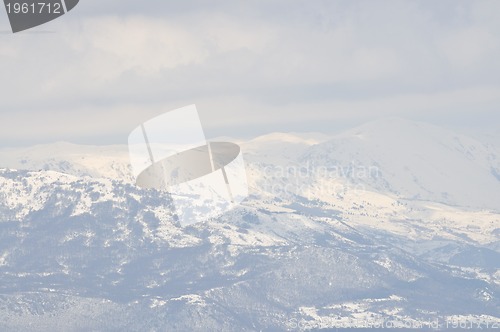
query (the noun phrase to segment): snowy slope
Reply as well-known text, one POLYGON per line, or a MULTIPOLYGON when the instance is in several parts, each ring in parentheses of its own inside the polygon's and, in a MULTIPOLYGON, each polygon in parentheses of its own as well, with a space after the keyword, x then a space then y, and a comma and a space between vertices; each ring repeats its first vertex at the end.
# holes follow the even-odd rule
POLYGON ((43 170, 50 170, 77 176, 104 177, 118 179, 131 182, 133 181, 130 170, 128 151, 127 146, 123 145, 107 146, 87 146, 61 142, 24 148, 6 148, 0 149, 0 168, 8 168, 22 170, 30 170, 34 171, 43 170))
POLYGON ((310 329, 375 325, 392 320, 401 323, 457 319, 491 324, 500 322, 500 215, 495 209, 496 180, 494 174, 498 160, 496 151, 476 141, 429 125, 396 119, 390 119, 365 125, 327 140, 322 136, 274 133, 241 144, 245 157, 251 196, 238 208, 217 219, 183 228, 174 221, 170 198, 166 193, 138 188, 131 183, 125 147, 86 147, 59 143, 30 149, 0 151, 2 167, 32 170, 0 169, 0 329, 5 330, 196 330, 244 331, 310 329), (362 169, 377 166, 376 176, 363 176, 362 169), (464 172, 477 174, 463 180, 451 181, 464 172), (475 187, 485 184, 484 192, 475 187))
POLYGON ((260 136, 249 141, 239 143, 245 154, 246 159, 253 162, 260 162, 273 165, 286 163, 291 161, 295 161, 306 149, 314 145, 327 141, 329 137, 324 135, 320 135, 316 133, 302 134, 278 133, 274 133, 266 135, 260 136))
POLYGON ((339 168, 344 171, 345 177, 355 183, 361 183, 378 192, 395 194, 408 199, 440 202, 451 205, 500 210, 500 154, 494 149, 475 140, 432 125, 394 118, 390 118, 369 123, 337 136, 330 141, 312 147, 301 156, 301 163, 310 163, 314 167, 339 168), (372 176, 355 176, 362 170, 369 170, 372 176), (350 168, 355 171, 349 173, 350 168))
POLYGON ((438 311, 442 319, 456 315, 482 315, 494 321, 499 299, 498 278, 489 270, 448 265, 436 264, 393 245, 390 238, 348 225, 335 213, 316 216, 313 212, 323 205, 296 197, 296 202, 316 204, 306 211, 288 201, 273 201, 281 210, 277 212, 267 209, 258 197, 248 200, 244 205, 219 219, 181 229, 173 220, 168 196, 156 191, 146 191, 122 182, 106 179, 79 178, 54 172, 31 172, 2 170, 0 174, 0 258, 0 294, 0 328, 30 330, 28 323, 59 330, 80 329, 108 329, 127 322, 129 329, 186 329, 203 331, 207 328, 226 331, 263 329, 286 330, 291 321, 316 319, 313 325, 339 318, 346 319, 357 327, 362 316, 374 323, 384 319, 432 319, 438 311), (87 322, 82 317, 82 311, 93 319, 87 322), (56 318, 67 317, 64 323, 56 318))

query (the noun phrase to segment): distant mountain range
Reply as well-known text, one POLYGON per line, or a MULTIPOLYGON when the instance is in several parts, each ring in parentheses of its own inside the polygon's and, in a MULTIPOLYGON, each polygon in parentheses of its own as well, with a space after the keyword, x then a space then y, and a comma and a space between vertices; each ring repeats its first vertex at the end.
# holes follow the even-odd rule
POLYGON ((383 326, 451 328, 458 322, 491 327, 500 324, 500 155, 495 147, 432 125, 391 118, 370 123, 335 136, 275 133, 240 143, 246 162, 251 196, 239 207, 217 219, 183 228, 174 221, 169 194, 134 186, 125 146, 86 147, 64 143, 21 149, 0 150, 0 220, 0 330, 77 330, 136 330, 207 331, 311 330, 383 326))

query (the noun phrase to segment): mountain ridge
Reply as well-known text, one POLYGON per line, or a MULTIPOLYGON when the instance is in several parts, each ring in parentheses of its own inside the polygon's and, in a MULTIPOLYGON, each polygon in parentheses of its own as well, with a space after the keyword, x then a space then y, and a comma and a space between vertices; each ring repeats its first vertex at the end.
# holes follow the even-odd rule
MULTIPOLYGON (((121 175, 127 172, 126 150, 112 152, 103 146, 76 151, 80 147, 59 145, 59 155, 49 153, 50 147, 38 148, 38 157, 20 164, 37 170, 0 169, 0 329, 33 331, 40 327, 50 330, 102 330, 124 328, 131 330, 218 330, 222 331, 289 330, 300 326, 314 328, 360 327, 391 322, 414 324, 439 320, 442 325, 453 320, 499 324, 500 291, 500 213, 474 205, 467 207, 436 202, 430 194, 421 200, 399 194, 384 187, 377 191, 377 178, 363 177, 356 167, 372 166, 372 147, 391 137, 379 122, 362 132, 359 128, 323 143, 311 144, 307 137, 280 144, 278 135, 242 144, 251 194, 240 206, 216 219, 182 228, 175 220, 172 203, 168 193, 142 189, 134 185, 131 177, 121 175), (363 133, 368 144, 359 144, 363 133)), ((437 151, 448 150, 467 164, 483 166, 489 161, 481 145, 458 144, 449 134, 444 134, 443 144, 437 144, 437 151)), ((391 182, 391 158, 384 159, 383 147, 374 151, 382 156, 377 166, 386 182, 391 182)), ((13 162, 30 155, 25 151, 7 160, 13 162)), ((428 127, 417 127, 415 133, 428 132, 428 127)), ((393 185, 408 184, 397 180, 393 185)))

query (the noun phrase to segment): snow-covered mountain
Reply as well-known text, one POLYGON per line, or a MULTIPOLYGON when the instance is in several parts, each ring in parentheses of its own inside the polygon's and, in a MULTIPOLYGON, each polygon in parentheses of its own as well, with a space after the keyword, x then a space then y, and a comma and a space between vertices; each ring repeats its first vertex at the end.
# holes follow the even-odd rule
POLYGON ((90 146, 78 145, 62 142, 52 144, 38 145, 32 147, 22 148, 6 148, 0 149, 0 167, 21 170, 37 170, 54 171, 82 177, 87 176, 96 178, 100 177, 111 178, 132 183, 134 181, 129 163, 128 149, 126 145, 102 146, 90 146))
POLYGON ((329 139, 315 135, 271 134, 241 144, 247 164, 251 195, 240 207, 217 219, 183 228, 174 221, 169 194, 153 190, 143 190, 133 185, 128 169, 126 149, 122 147, 84 147, 62 144, 1 152, 0 167, 13 168, 0 171, 0 330, 190 330, 207 331, 303 330, 342 327, 383 326, 389 322, 415 327, 451 326, 458 321, 491 326, 500 322, 500 217, 493 198, 499 185, 494 175, 500 154, 478 142, 425 124, 391 119, 368 124, 329 139), (451 183, 452 178, 469 171, 478 173, 477 177, 455 180, 462 186, 451 183), (486 186, 483 192, 476 188, 483 180, 486 186), (466 200, 474 189, 474 200, 466 200))
POLYGON ((500 210, 500 152, 471 138, 432 125, 395 118, 390 118, 373 122, 353 129, 336 137, 329 141, 310 148, 301 158, 301 162, 332 169, 338 168, 345 171, 343 175, 351 180, 365 184, 376 192, 389 192, 408 199, 440 202, 451 205, 500 210), (368 176, 356 176, 363 170, 368 170, 368 176))

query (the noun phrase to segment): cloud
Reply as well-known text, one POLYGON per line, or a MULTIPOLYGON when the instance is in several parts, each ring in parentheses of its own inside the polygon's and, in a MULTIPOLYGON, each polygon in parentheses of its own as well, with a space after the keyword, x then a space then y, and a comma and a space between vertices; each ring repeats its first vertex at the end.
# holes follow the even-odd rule
POLYGON ((498 36, 495 36, 490 30, 485 27, 479 27, 475 26, 458 29, 458 31, 452 31, 445 34, 437 46, 447 60, 450 66, 457 70, 479 69, 483 66, 482 62, 489 59, 493 56, 498 55, 499 47, 498 36))
POLYGON ((399 115, 430 118, 457 110, 472 114, 489 114, 498 104, 500 68, 500 25, 498 5, 496 1, 446 1, 435 3, 420 1, 272 1, 238 2, 216 1, 209 6, 205 1, 187 1, 180 3, 153 1, 147 6, 136 1, 109 0, 105 2, 86 1, 68 15, 46 26, 55 33, 36 34, 0 35, 1 110, 0 139, 7 144, 14 142, 33 143, 50 140, 106 142, 125 140, 129 130, 138 123, 161 112, 195 102, 211 135, 235 134, 267 131, 305 130, 328 130, 326 123, 357 122, 385 115, 399 115))

